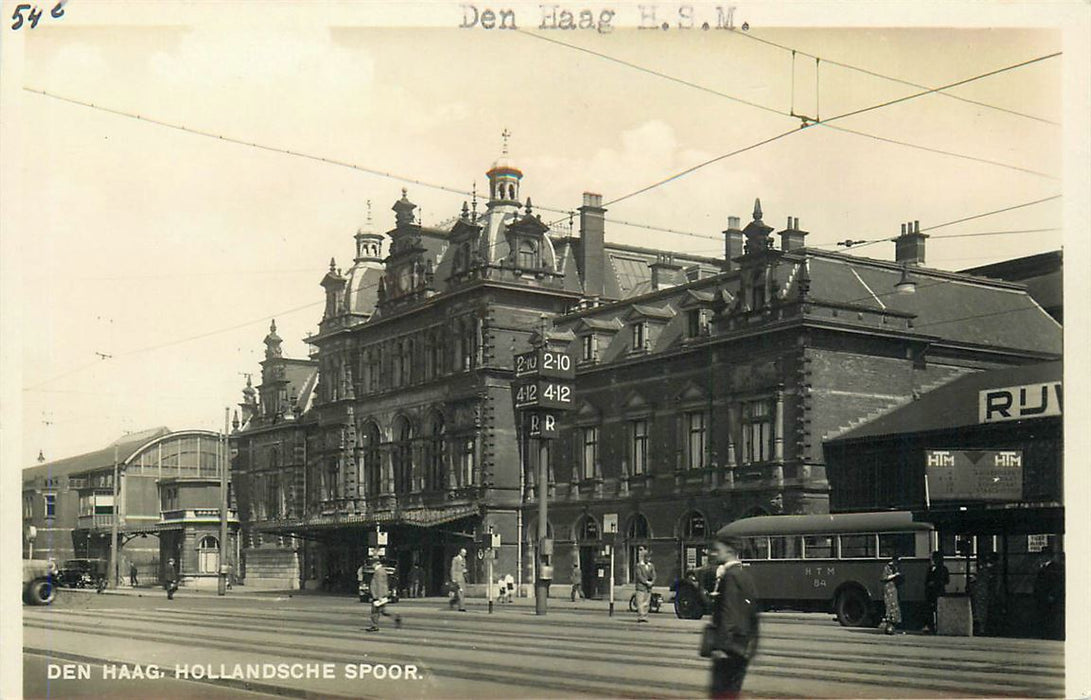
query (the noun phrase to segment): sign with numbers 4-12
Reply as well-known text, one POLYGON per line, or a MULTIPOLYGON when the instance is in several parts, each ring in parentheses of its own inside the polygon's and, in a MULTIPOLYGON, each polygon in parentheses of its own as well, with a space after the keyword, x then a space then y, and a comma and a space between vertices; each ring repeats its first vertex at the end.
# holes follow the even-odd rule
POLYGON ((541 349, 532 350, 515 356, 515 374, 516 378, 537 377, 567 380, 575 379, 575 365, 570 355, 560 351, 541 349))
POLYGON ((573 386, 569 383, 540 379, 518 385, 515 391, 515 409, 540 408, 566 410, 573 406, 574 396, 573 386))

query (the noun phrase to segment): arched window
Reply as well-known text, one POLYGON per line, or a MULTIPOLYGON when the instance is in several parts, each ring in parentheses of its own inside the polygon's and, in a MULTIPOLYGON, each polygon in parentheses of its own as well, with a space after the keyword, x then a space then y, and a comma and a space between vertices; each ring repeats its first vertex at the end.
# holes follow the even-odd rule
POLYGON ((412 489, 413 466, 412 461, 412 426, 406 417, 399 417, 394 423, 394 439, 395 443, 393 452, 394 468, 395 492, 401 494, 409 493, 412 489))
POLYGON ((600 539, 600 530, 597 522, 591 515, 585 515, 578 521, 574 531, 574 537, 577 541, 596 540, 600 539))
POLYGON ((626 537, 631 540, 640 539, 646 539, 650 537, 650 530, 648 522, 646 518, 643 514, 637 513, 630 518, 626 531, 626 537))
POLYGON ((381 436, 377 425, 373 422, 368 422, 361 432, 361 442, 363 457, 363 477, 361 481, 364 485, 366 497, 373 498, 380 495, 382 486, 382 469, 381 436))
POLYGON ((426 445, 425 470, 425 491, 439 491, 445 489, 445 441, 445 428, 443 416, 437 412, 432 415, 428 424, 429 438, 426 445))
POLYGON ((275 468, 279 466, 278 456, 278 451, 276 447, 272 447, 269 451, 268 467, 275 468))
POLYGON ((198 558, 198 569, 199 573, 206 574, 218 573, 219 567, 219 542, 216 537, 209 535, 204 537, 200 540, 197 548, 198 558))
POLYGON ((696 511, 692 511, 685 516, 682 525, 682 535, 684 539, 704 539, 708 537, 707 527, 705 517, 700 513, 696 511))

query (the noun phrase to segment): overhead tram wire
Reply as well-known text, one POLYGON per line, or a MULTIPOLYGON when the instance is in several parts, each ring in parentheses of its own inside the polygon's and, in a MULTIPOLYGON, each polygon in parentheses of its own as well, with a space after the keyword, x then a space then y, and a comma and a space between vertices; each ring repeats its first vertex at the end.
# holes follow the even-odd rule
MULTIPOLYGON (((800 49, 791 47, 754 35, 752 31, 744 32, 731 31, 731 36, 739 36, 789 52, 818 59, 825 63, 878 78, 921 89, 930 89, 925 85, 826 57, 809 53, 800 49)), ((1059 122, 1015 110, 968 98, 948 92, 938 92, 941 96, 1020 117, 1056 126, 1061 126, 1059 122)))
MULTIPOLYGON (((749 106, 790 118, 800 118, 794 114, 756 103, 656 70, 596 51, 524 30, 518 30, 521 34, 576 51, 584 53, 670 81, 749 106)), ((813 122, 805 122, 804 127, 831 122, 943 91, 952 87, 959 86, 1059 56, 1061 52, 1056 52, 991 71, 935 88, 927 88, 917 93, 813 122)), ((697 164, 643 188, 606 202, 604 206, 609 206, 659 187, 719 161, 780 139, 804 129, 800 128, 787 131, 752 145, 697 164)), ((946 150, 916 145, 841 127, 835 127, 843 132, 943 155, 966 159, 1052 179, 1059 179, 1050 174, 946 150)))
MULTIPOLYGON (((293 156, 350 169, 380 177, 466 197, 476 196, 474 192, 417 179, 391 172, 380 170, 333 158, 318 156, 305 152, 286 148, 266 145, 216 133, 184 126, 159 119, 112 108, 30 87, 23 87, 26 91, 61 101, 168 128, 190 134, 285 155, 293 156)), ((717 238, 714 236, 622 220, 607 218, 606 222, 661 232, 701 238, 717 238)), ((538 209, 558 214, 571 215, 571 210, 535 204, 538 209)))
MULTIPOLYGON (((1048 197, 961 218, 920 229, 922 233, 1002 213, 1032 206, 1059 199, 1063 196, 1059 194, 1048 197)), ((843 247, 854 250, 883 242, 893 241, 897 237, 886 237, 859 242, 853 245, 843 247)), ((937 237, 942 238, 971 237, 977 235, 1000 235, 1007 232, 986 232, 975 234, 955 234, 937 237)), ((1026 233, 1051 231, 1059 229, 1053 228, 1035 230, 1025 230, 1026 233)), ((830 246, 839 244, 826 244, 830 246)))

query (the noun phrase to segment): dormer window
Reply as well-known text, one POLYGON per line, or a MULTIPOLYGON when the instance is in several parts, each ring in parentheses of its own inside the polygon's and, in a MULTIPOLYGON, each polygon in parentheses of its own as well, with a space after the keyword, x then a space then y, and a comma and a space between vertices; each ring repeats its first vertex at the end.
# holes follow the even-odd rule
POLYGON ((635 351, 642 351, 647 349, 647 323, 644 321, 638 321, 632 324, 632 349, 635 351))
POLYGON ((519 242, 518 255, 518 268, 525 270, 539 268, 537 248, 533 241, 525 240, 519 242))
POLYGON ((596 360, 597 350, 597 346, 596 337, 592 334, 581 336, 581 361, 586 362, 592 362, 596 360))
POLYGON ((702 309, 692 309, 687 312, 687 337, 694 338, 703 336, 708 334, 708 314, 706 310, 702 309))

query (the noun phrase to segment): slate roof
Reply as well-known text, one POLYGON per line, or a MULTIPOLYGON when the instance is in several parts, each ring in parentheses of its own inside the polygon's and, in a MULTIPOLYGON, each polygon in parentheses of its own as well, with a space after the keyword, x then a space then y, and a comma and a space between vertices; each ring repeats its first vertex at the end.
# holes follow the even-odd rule
POLYGON ((969 374, 922 395, 918 400, 897 408, 827 442, 836 443, 875 437, 953 429, 979 425, 979 394, 980 390, 1062 381, 1062 361, 1048 362, 969 374))

